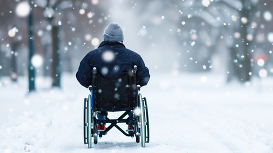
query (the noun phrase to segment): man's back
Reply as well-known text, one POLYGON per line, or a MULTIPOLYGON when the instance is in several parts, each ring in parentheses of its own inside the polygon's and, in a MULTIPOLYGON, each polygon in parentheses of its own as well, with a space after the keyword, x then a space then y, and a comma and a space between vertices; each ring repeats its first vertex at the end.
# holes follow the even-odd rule
POLYGON ((140 55, 126 48, 123 44, 124 43, 109 41, 103 41, 98 48, 94 50, 89 52, 82 60, 78 71, 76 75, 77 79, 83 86, 88 87, 92 82, 92 71, 93 67, 97 67, 98 73, 107 78, 114 78, 119 77, 127 73, 130 73, 134 65, 137 65, 138 69, 137 74, 137 84, 143 86, 148 83, 150 77, 148 68, 145 65, 140 55))

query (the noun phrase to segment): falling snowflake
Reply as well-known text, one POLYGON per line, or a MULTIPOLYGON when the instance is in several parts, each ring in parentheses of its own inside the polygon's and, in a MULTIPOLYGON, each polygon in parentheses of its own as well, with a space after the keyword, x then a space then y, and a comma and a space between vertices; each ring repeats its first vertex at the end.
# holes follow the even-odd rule
POLYGON ((105 51, 102 55, 102 59, 106 62, 112 62, 114 60, 115 56, 113 52, 111 51, 105 51))

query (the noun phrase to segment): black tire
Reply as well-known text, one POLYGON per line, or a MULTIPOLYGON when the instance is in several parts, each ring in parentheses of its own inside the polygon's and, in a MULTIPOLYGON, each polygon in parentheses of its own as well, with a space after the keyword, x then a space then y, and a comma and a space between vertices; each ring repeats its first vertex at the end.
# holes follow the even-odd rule
POLYGON ((94 140, 94 144, 97 144, 98 142, 98 131, 96 122, 96 118, 94 116, 93 118, 93 134, 94 140))
POLYGON ((96 135, 92 136, 94 137, 94 144, 97 144, 98 142, 98 135, 94 136, 96 135))
POLYGON ((136 143, 139 143, 140 142, 140 138, 139 135, 136 135, 140 133, 140 130, 138 126, 139 117, 138 115, 135 119, 134 124, 134 132, 136 139, 136 143))
POLYGON ((138 135, 136 137, 136 143, 139 143, 140 141, 140 139, 138 135))

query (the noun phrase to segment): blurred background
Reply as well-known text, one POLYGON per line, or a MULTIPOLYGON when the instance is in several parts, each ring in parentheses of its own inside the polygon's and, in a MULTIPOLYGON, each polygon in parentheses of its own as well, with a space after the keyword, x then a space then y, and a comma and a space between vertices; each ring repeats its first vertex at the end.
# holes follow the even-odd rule
MULTIPOLYGON (((147 87, 141 88, 141 93, 148 99, 151 135, 151 142, 148 146, 146 152, 236 152, 273 153, 273 107, 272 103, 273 75, 273 23, 272 19, 273 7, 273 0, 0 0, 0 143, 0 152, 8 153, 17 152, 88 152, 82 142, 82 102, 89 92, 77 82, 75 75, 81 60, 90 51, 97 48, 103 40, 103 31, 110 22, 117 22, 123 29, 125 46, 141 55, 150 71, 151 77, 147 87)), ((106 142, 91 151, 98 152, 139 152, 139 147, 132 138, 118 140, 121 133, 114 132, 99 141, 106 142)))
POLYGON ((0 85, 5 85, 1 80, 2 76, 9 76, 14 83, 20 75, 29 79, 29 91, 35 90, 35 84, 43 82, 36 78, 51 78, 51 87, 61 87, 61 77, 63 73, 75 74, 82 58, 90 51, 96 48, 103 40, 102 35, 105 27, 112 22, 117 22, 123 29, 125 38, 124 43, 126 47, 140 54, 152 74, 161 73, 168 73, 174 76, 184 72, 195 73, 206 72, 220 75, 228 82, 250 83, 253 78, 262 78, 272 76, 273 72, 272 48, 273 42, 272 9, 273 1, 262 0, 147 0, 76 0, 0 0, 0 85))

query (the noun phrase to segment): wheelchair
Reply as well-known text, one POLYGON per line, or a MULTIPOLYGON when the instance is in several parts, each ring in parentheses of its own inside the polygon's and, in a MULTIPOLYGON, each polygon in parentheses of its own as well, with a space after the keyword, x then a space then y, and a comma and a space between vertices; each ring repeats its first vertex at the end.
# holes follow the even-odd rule
POLYGON ((140 142, 142 147, 145 147, 145 143, 149 143, 149 126, 148 109, 146 97, 142 97, 142 95, 140 92, 140 85, 136 85, 136 80, 137 66, 135 65, 131 71, 127 74, 120 77, 112 78, 106 78, 96 71, 96 67, 93 68, 92 78, 92 85, 89 86, 90 93, 87 98, 84 99, 83 130, 84 138, 84 144, 88 144, 88 148, 92 148, 93 143, 96 144, 98 143, 98 137, 105 135, 114 127, 118 129, 122 133, 126 136, 135 137, 136 143, 140 142), (123 111, 124 112, 119 118, 115 119, 110 119, 107 117, 105 117, 105 123, 111 123, 104 131, 98 131, 97 126, 98 120, 97 115, 100 111, 104 111, 117 112, 123 111), (126 119, 124 119, 127 114, 132 111, 133 113, 133 130, 125 131, 117 125, 120 123, 128 123, 129 117, 126 119))

